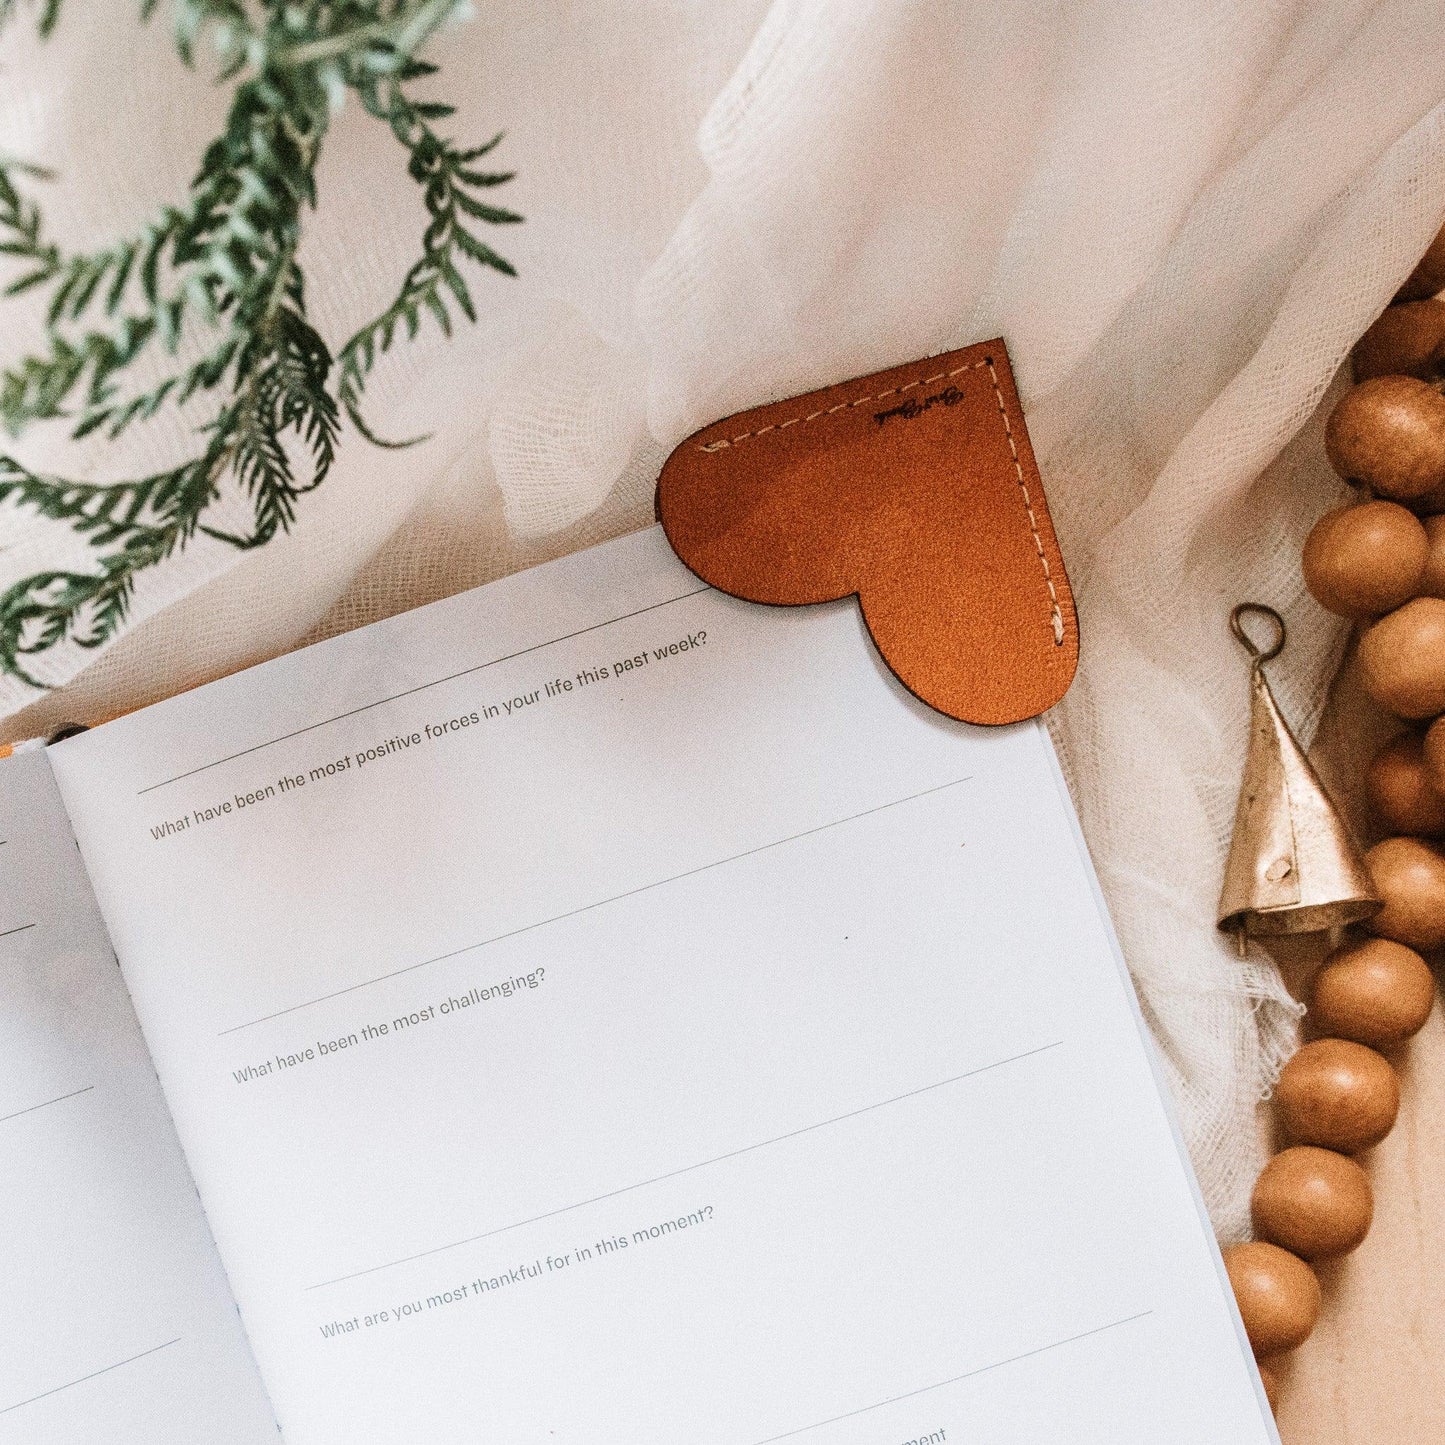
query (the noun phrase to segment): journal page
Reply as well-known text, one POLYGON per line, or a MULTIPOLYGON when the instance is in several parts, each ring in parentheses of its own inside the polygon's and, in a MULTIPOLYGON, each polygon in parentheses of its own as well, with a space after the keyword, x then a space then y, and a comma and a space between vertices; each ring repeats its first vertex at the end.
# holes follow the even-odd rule
POLYGON ((77 850, 44 750, 36 746, 0 763, 0 1441, 22 1445, 198 1445, 264 1445, 277 1439, 276 1422, 263 1392, 77 850))
POLYGON ((1275 1437, 1046 735, 1038 726, 973 729, 930 712, 890 679, 851 603, 799 609, 756 608, 702 587, 653 530, 272 662, 56 746, 55 767, 286 1440, 292 1445, 677 1445, 882 1445, 1069 1441, 1073 1445, 1261 1445, 1275 1437))

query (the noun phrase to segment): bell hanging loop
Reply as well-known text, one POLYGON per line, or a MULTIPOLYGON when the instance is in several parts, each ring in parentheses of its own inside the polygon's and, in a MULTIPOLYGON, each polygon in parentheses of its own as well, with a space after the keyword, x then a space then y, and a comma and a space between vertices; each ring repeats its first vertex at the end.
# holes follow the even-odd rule
POLYGON ((1346 825, 1280 711, 1265 676, 1265 664, 1277 657, 1286 645, 1286 626, 1278 611, 1262 604, 1245 602, 1230 613, 1230 629, 1251 659, 1251 716, 1246 760, 1218 910, 1218 928, 1233 934, 1242 957, 1249 938, 1313 932, 1339 927, 1371 917, 1383 906, 1346 825), (1272 640, 1262 647, 1245 625, 1252 619, 1271 628, 1272 640))
POLYGON ((1287 639, 1287 630, 1282 616, 1273 608, 1263 604, 1246 602, 1236 605, 1231 611, 1229 621, 1231 632, 1252 658, 1252 667, 1257 670, 1280 654, 1287 639), (1257 644, 1244 625, 1245 618, 1252 616, 1263 617, 1274 629, 1274 641, 1266 648, 1262 648, 1257 644))

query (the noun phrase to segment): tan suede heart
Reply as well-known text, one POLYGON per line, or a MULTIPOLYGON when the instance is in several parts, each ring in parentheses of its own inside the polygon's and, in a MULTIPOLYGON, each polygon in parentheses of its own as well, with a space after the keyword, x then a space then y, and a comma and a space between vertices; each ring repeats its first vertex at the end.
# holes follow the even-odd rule
POLYGON ((1037 715, 1062 698, 1077 668, 1078 630, 1074 605, 1004 346, 997 340, 742 413, 696 432, 671 453, 658 483, 658 514, 672 547, 687 566, 712 587, 749 601, 781 605, 813 604, 856 595, 877 649, 902 684, 934 709, 966 722, 1001 725, 1037 715))

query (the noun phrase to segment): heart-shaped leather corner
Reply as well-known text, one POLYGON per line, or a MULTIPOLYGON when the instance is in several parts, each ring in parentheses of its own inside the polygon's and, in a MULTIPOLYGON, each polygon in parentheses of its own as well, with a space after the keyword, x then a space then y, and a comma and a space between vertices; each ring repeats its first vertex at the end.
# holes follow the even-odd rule
POLYGON ((1074 604, 1003 343, 993 341, 739 414, 701 430, 675 448, 658 483, 658 513, 668 539, 682 561, 705 582, 740 599, 779 605, 811 604, 857 595, 868 628, 884 660, 905 687, 938 711, 969 723, 1007 724, 1037 715, 1062 698, 1078 666, 1078 629, 1074 604))

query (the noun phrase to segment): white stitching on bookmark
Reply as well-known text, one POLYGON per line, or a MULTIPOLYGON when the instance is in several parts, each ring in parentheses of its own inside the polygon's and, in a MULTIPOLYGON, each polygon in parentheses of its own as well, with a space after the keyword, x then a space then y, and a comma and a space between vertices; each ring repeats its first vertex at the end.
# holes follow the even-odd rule
POLYGON ((1008 413, 992 358, 986 359, 843 402, 731 437, 698 444, 698 450, 710 454, 719 452, 749 439, 809 422, 908 391, 915 388, 953 379, 965 372, 987 367, 1015 470, 1018 485, 1049 596, 1053 637, 1056 646, 1063 645, 1065 634, 1064 622, 1050 563, 1044 546, 1008 413))
POLYGON ((1061 646, 1064 641, 1064 624, 1049 561, 1043 544, 1017 447, 992 358, 986 360, 1015 469, 1018 484, 1043 572, 1051 603, 1051 618, 1055 646, 1061 646))

